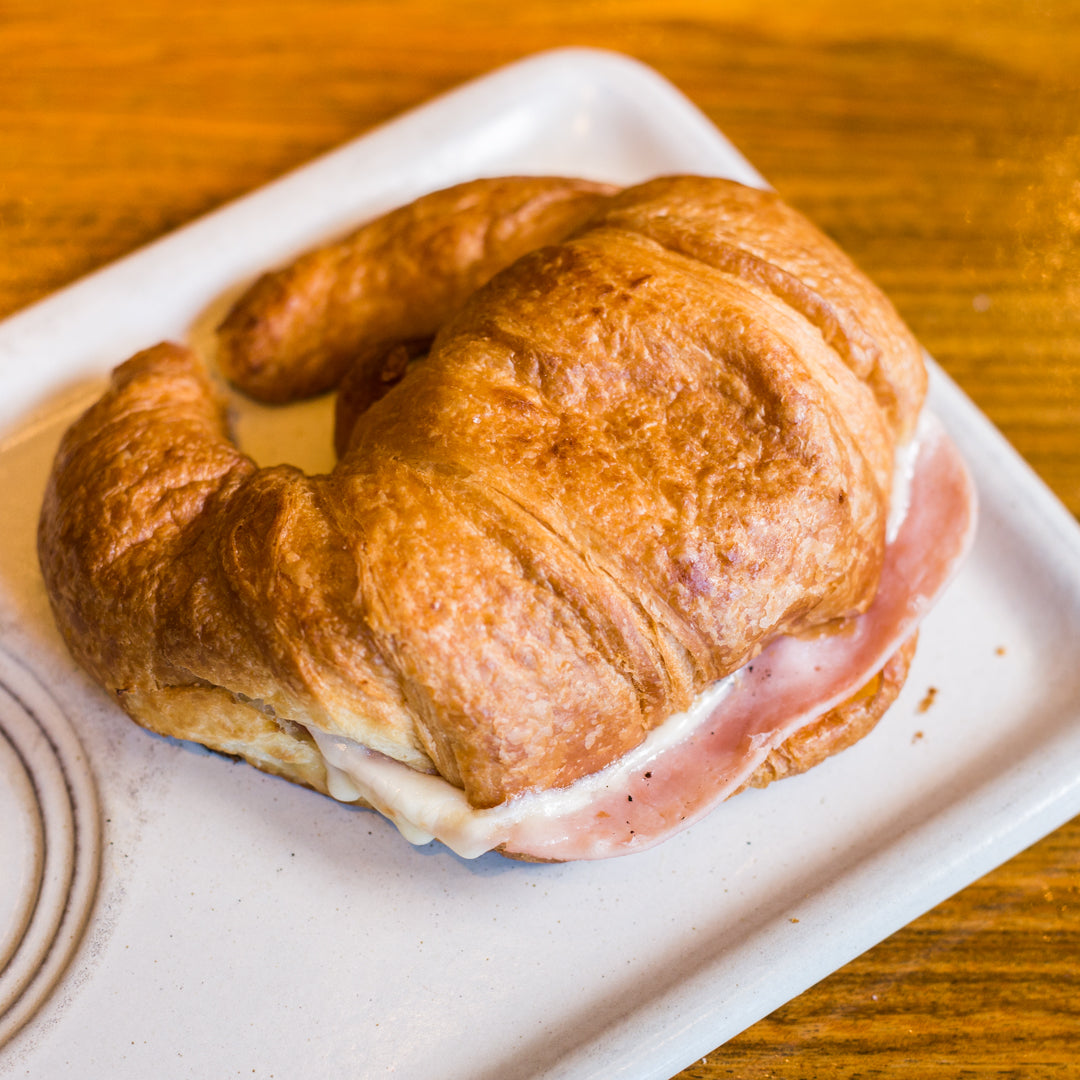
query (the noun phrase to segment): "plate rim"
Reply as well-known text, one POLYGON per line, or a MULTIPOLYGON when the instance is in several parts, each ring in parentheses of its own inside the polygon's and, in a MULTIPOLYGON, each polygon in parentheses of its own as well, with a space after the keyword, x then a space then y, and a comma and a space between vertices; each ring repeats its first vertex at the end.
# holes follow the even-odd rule
MULTIPOLYGON (((429 120, 508 83, 542 83, 572 71, 580 85, 608 86, 625 95, 664 102, 664 107, 686 117, 687 128, 727 142, 697 108, 658 73, 636 60, 603 50, 564 48, 529 56, 439 96, 164 237, 66 287, 0 323, 0 376, 7 382, 11 359, 19 357, 20 343, 55 334, 56 319, 68 305, 84 303, 108 274, 168 251, 175 238, 228 219, 267 191, 326 167, 370 140, 384 138, 421 115, 429 120)), ((592 1040, 573 1049, 537 1076, 578 1080, 587 1077, 633 1077, 642 1080, 660 1080, 716 1048, 719 1030, 727 1039, 779 1005, 762 986, 744 988, 745 1005, 735 1013, 716 1000, 726 955, 700 967, 698 976, 685 981, 678 991, 649 1002, 592 1040)), ((1023 499, 1025 512, 1045 522, 1055 546, 1080 566, 1080 527, 1059 500, 938 365, 931 363, 932 394, 941 402, 951 433, 970 444, 977 439, 1006 477, 1012 491, 1023 499)), ((1024 799, 1024 790, 1036 762, 1027 761, 988 795, 996 805, 1004 795, 1012 808, 1025 807, 1008 829, 996 831, 994 848, 983 845, 967 852, 938 875, 939 901, 1080 813, 1080 779, 1061 777, 1051 796, 1024 799)), ((895 904, 890 916, 898 928, 931 907, 920 900, 914 905, 895 904)), ((879 926, 852 937, 852 957, 883 938, 879 926)), ((806 970, 806 987, 838 966, 830 956, 826 971, 806 970)), ((861 887, 884 870, 877 859, 874 866, 862 868, 861 887)), ((1080 752, 1080 735, 1067 740, 1070 753, 1080 752)), ((783 946, 782 927, 773 934, 772 945, 783 946)), ((103 372, 106 363, 94 361, 103 372)))

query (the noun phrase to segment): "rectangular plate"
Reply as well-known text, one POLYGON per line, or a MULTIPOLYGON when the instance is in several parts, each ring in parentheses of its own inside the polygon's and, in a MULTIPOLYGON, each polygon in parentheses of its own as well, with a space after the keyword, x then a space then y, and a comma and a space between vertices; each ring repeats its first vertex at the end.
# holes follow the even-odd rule
MULTIPOLYGON (((128 355, 167 336, 201 341, 234 294, 259 271, 350 225, 430 189, 482 174, 563 173, 626 182, 674 171, 719 174, 758 184, 761 178, 700 113, 656 74, 623 57, 572 49, 539 55, 449 94, 65 290, 0 325, 0 501, 0 646, 31 667, 76 724, 99 785, 105 838, 98 899, 80 952, 45 1007, 0 1054, 0 1072, 63 1078, 348 1075, 482 1079, 668 1077, 1080 811, 1080 672, 1074 654, 1080 620, 1080 532, 1070 516, 959 390, 932 366, 932 402, 973 466, 983 507, 974 554, 925 628, 909 684, 885 721, 865 741, 802 777, 733 799, 700 824, 653 850, 603 863, 536 866, 489 856, 467 863, 436 844, 413 850, 383 820, 134 727, 76 671, 53 628, 36 568, 33 533, 44 480, 61 430, 100 389, 105 371, 128 355), (929 687, 937 688, 932 708, 919 709, 929 687)), ((241 440, 265 464, 273 454, 315 469, 329 465, 325 402, 272 413, 239 402, 241 440)))

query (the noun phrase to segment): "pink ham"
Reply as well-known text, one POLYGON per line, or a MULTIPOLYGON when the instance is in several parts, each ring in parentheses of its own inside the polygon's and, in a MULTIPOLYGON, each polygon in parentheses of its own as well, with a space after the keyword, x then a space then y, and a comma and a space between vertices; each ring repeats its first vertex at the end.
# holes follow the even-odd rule
POLYGON ((807 640, 785 637, 770 644, 738 677, 732 689, 690 737, 659 751, 620 783, 600 789, 588 805, 515 823, 505 838, 506 850, 540 859, 565 860, 602 858, 647 848, 693 823, 740 788, 772 749, 864 686, 916 628, 950 581, 972 541, 977 514, 973 484, 957 449, 935 419, 923 431, 913 476, 908 512, 894 541, 888 546, 879 589, 871 608, 843 632, 807 640))

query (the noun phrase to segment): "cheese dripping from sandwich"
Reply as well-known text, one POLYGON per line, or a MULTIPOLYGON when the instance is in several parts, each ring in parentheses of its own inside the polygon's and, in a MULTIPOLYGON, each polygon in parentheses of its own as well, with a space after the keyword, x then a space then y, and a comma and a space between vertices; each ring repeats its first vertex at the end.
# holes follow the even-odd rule
POLYGON ((478 182, 425 198, 257 283, 222 325, 221 366, 238 387, 265 401, 285 402, 363 375, 339 433, 340 462, 327 477, 258 466, 231 444, 221 406, 197 356, 164 344, 119 367, 107 393, 63 438, 42 510, 38 552, 58 624, 75 656, 139 723, 164 734, 193 739, 299 782, 378 806, 416 839, 434 835, 470 855, 491 846, 529 858, 601 857, 655 841, 770 769, 825 711, 850 704, 892 662, 966 546, 974 515, 966 473, 945 437, 923 433, 908 500, 894 448, 912 435, 926 386, 920 350, 887 301, 827 239, 773 196, 712 178, 674 177, 628 189, 533 178, 478 182), (814 668, 835 672, 831 682, 799 680, 814 668))
POLYGON ((329 793, 343 802, 363 801, 393 822, 407 840, 419 846, 437 839, 467 859, 501 847, 530 858, 552 860, 601 858, 649 847, 684 829, 747 784, 771 751, 865 688, 912 635, 954 575, 974 537, 975 495, 967 470, 935 416, 924 409, 915 436, 898 452, 895 472, 887 554, 878 594, 871 609, 839 633, 777 640, 743 668, 705 689, 688 711, 672 716, 618 762, 565 788, 523 795, 494 809, 473 809, 461 791, 437 775, 421 773, 344 737, 310 731, 327 765, 329 793))

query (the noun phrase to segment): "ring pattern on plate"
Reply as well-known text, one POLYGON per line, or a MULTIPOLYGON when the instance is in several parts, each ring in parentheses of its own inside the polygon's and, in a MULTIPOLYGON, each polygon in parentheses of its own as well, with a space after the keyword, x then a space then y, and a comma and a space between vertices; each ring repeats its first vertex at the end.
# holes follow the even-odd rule
POLYGON ((0 863, 6 870, 0 885, 0 1047, 10 1040, 34 1015, 57 985, 81 941, 96 895, 101 857, 101 826, 96 787, 90 767, 75 732, 56 701, 24 665, 0 649, 0 821, 0 863))

